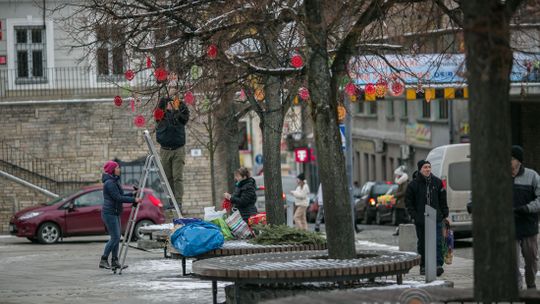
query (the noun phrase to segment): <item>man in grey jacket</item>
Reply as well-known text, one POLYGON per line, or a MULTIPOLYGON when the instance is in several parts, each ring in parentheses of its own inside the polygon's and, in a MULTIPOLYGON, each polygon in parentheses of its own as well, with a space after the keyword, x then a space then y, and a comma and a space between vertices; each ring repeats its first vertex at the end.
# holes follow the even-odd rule
MULTIPOLYGON (((538 212, 540 212, 540 178, 537 172, 523 166, 523 149, 519 146, 512 146, 512 157, 511 162, 513 182, 513 205, 515 220, 515 227, 518 257, 520 250, 525 263, 525 278, 527 289, 536 289, 535 278, 537 270, 538 252, 537 236, 539 231, 538 226, 538 212)), ((522 279, 521 274, 518 270, 518 285, 521 290, 522 287, 522 279)))

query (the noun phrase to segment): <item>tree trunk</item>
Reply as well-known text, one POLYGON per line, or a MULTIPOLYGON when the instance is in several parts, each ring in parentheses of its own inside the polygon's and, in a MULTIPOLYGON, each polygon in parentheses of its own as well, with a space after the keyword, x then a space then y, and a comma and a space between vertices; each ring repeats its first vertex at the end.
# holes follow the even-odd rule
POLYGON ((226 182, 225 189, 221 189, 230 193, 234 191, 235 184, 234 175, 234 171, 240 167, 239 150, 238 151, 239 143, 239 119, 237 116, 237 110, 235 104, 234 106, 233 97, 229 94, 224 94, 221 103, 217 105, 216 110, 217 136, 220 143, 218 149, 219 163, 224 164, 220 167, 222 171, 220 175, 223 176, 226 182))
POLYGON ((286 224, 285 218, 284 203, 282 196, 283 192, 282 186, 281 163, 281 141, 284 117, 282 107, 281 99, 280 78, 269 76, 265 83, 265 90, 266 94, 265 99, 266 107, 266 111, 261 118, 261 127, 263 134, 264 175, 265 193, 265 205, 268 223, 274 225, 286 224))
POLYGON ((509 77, 512 65, 512 52, 509 45, 510 35, 510 18, 512 14, 506 9, 503 1, 475 1, 461 1, 464 14, 464 32, 469 90, 469 110, 471 129, 471 167, 473 212, 474 260, 474 293, 476 301, 487 303, 498 301, 514 301, 518 299, 515 231, 512 207, 512 184, 510 164, 510 155, 511 137, 510 126, 509 77))
POLYGON ((210 165, 211 188, 212 202, 216 207, 220 207, 220 203, 217 197, 216 187, 215 168, 216 140, 214 133, 215 128, 214 124, 213 115, 212 111, 208 111, 207 117, 208 121, 208 149, 210 165))
POLYGON ((344 156, 341 146, 341 139, 338 127, 337 116, 337 103, 335 91, 331 86, 331 78, 328 65, 329 59, 327 51, 327 30, 322 17, 324 15, 321 1, 315 0, 305 0, 306 29, 307 27, 306 39, 309 53, 306 67, 312 105, 312 116, 314 121, 316 145, 318 153, 318 162, 320 178, 322 183, 328 248, 330 258, 341 259, 347 259, 356 258, 354 235, 347 179, 346 174, 344 156))

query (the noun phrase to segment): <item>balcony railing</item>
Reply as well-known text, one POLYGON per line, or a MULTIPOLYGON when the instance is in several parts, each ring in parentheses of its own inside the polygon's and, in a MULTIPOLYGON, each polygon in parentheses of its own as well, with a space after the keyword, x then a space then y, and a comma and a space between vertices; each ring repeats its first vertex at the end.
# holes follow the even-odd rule
POLYGON ((37 186, 57 194, 61 194, 76 190, 82 186, 92 183, 88 181, 83 181, 82 178, 72 173, 65 171, 58 167, 51 164, 46 160, 38 158, 25 152, 0 140, 0 169, 10 174, 37 186))
POLYGON ((0 70, 0 102, 5 101, 54 99, 101 98, 119 95, 129 95, 127 88, 138 90, 155 85, 155 81, 150 71, 139 72, 132 81, 127 81, 123 74, 119 75, 98 75, 95 70, 88 67, 60 67, 44 69, 39 77, 29 75, 20 78, 17 69, 10 69, 0 70))

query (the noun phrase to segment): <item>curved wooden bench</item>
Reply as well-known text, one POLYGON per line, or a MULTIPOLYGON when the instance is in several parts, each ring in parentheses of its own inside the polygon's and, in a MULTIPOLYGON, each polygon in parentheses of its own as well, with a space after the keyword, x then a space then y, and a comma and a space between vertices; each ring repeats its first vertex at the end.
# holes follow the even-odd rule
MULTIPOLYGON (((402 275, 408 273, 412 267, 420 264, 420 256, 412 253, 386 251, 378 250, 357 250, 358 259, 342 260, 328 259, 328 254, 326 250, 318 251, 282 252, 242 255, 208 259, 194 262, 192 269, 193 273, 202 279, 211 280, 213 284, 213 293, 218 281, 230 281, 235 283, 236 292, 240 292, 238 286, 248 284, 261 284, 326 281, 339 282, 378 277, 396 275, 398 284, 402 284, 402 275)), ((213 294, 213 298, 217 300, 217 294, 213 294)))
POLYGON ((230 241, 226 241, 222 247, 222 248, 210 251, 201 255, 190 257, 186 257, 174 250, 169 250, 171 257, 177 259, 182 259, 182 271, 183 275, 186 275, 185 268, 187 258, 191 258, 197 260, 219 257, 264 253, 291 252, 305 251, 322 250, 326 250, 326 243, 318 245, 308 244, 293 244, 271 245, 267 245, 251 244, 244 240, 234 240, 230 241))

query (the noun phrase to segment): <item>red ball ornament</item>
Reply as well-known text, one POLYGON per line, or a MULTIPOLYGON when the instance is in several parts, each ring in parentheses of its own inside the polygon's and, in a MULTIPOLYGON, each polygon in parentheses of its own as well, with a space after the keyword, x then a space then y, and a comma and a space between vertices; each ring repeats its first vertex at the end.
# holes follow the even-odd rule
POLYGON ((152 66, 152 61, 150 57, 151 56, 146 56, 146 66, 147 68, 151 68, 152 66))
POLYGON ((295 68, 299 68, 303 66, 303 60, 301 56, 297 54, 291 57, 290 64, 295 68))
POLYGON ((245 101, 247 98, 246 94, 244 90, 245 89, 241 89, 239 96, 239 100, 241 101, 245 101))
POLYGON ((376 92, 375 87, 372 83, 368 83, 367 85, 366 83, 365 90, 365 94, 370 95, 374 95, 376 92))
POLYGON ((216 45, 214 44, 212 44, 208 46, 207 50, 207 54, 209 58, 214 59, 216 58, 218 53, 218 49, 216 45))
POLYGON ((375 92, 376 96, 381 98, 385 96, 386 95, 387 87, 387 83, 384 81, 380 80, 375 86, 375 92))
POLYGON ((161 108, 157 108, 156 110, 155 108, 153 115, 154 115, 154 119, 157 121, 159 121, 163 119, 165 113, 164 112, 161 108))
POLYGON ((158 82, 163 82, 167 80, 168 78, 168 72, 163 68, 157 68, 154 72, 155 77, 158 82))
POLYGON ((310 98, 310 94, 308 89, 304 87, 302 87, 298 89, 298 94, 301 99, 305 101, 309 99, 310 98))
POLYGON ((193 105, 193 104, 195 100, 195 98, 192 92, 191 91, 187 91, 184 95, 184 101, 188 104, 193 105))
POLYGON ((350 96, 356 95, 358 93, 358 89, 354 83, 350 82, 345 87, 345 92, 350 96))
POLYGON ((129 81, 131 81, 135 76, 135 72, 132 70, 130 69, 125 72, 125 78, 129 81))
POLYGON ((390 91, 393 96, 399 96, 403 94, 404 92, 404 85, 399 81, 393 81, 390 87, 390 91))
POLYGON ((122 105, 123 101, 121 97, 119 96, 115 96, 114 98, 114 102, 115 106, 120 107, 122 105))
POLYGON ((145 126, 145 119, 143 115, 136 115, 133 121, 135 125, 136 126, 140 128, 145 126))

